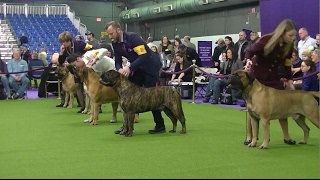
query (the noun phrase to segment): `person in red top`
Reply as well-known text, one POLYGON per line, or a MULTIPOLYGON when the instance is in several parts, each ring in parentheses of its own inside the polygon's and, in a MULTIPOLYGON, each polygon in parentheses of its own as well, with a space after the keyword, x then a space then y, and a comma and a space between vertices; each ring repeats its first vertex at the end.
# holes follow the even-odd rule
MULTIPOLYGON (((294 49, 294 41, 297 32, 296 27, 293 21, 289 19, 286 19, 281 22, 273 32, 265 35, 261 37, 261 38, 251 49, 247 50, 245 56, 246 60, 246 64, 245 69, 250 69, 256 79, 261 83, 267 86, 277 89, 284 89, 284 83, 280 80, 284 75, 287 80, 287 84, 288 88, 294 90, 291 68, 291 59, 292 53, 294 49)), ((287 118, 283 119, 279 119, 279 122, 283 131, 284 141, 287 144, 293 145, 297 142, 290 138, 288 131, 288 125, 287 118)), ((252 138, 251 125, 251 118, 248 113, 247 126, 247 137, 244 143, 246 145, 250 143, 252 138)))

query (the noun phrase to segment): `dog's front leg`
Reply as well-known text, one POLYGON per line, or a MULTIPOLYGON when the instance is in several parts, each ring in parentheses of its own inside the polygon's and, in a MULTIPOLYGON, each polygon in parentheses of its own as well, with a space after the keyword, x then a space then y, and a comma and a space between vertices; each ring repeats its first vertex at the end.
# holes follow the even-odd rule
POLYGON ((69 97, 70 95, 68 91, 65 91, 65 99, 63 107, 67 107, 68 105, 69 97))
POLYGON ((251 117, 251 121, 252 133, 252 140, 250 144, 247 145, 250 147, 255 147, 257 143, 258 131, 258 127, 259 129, 258 123, 259 119, 256 119, 251 117))
POLYGON ((117 109, 119 105, 119 103, 117 102, 113 102, 112 104, 111 102, 113 112, 112 115, 112 120, 118 121, 117 120, 117 109))
POLYGON ((85 100, 85 109, 81 112, 84 114, 88 113, 89 108, 90 104, 90 99, 87 93, 84 95, 86 95, 85 100))
POLYGON ((118 134, 122 135, 126 135, 128 130, 128 116, 127 112, 123 112, 123 130, 118 134))
POLYGON ((69 95, 69 103, 67 108, 73 108, 74 95, 75 94, 71 92, 70 94, 69 92, 70 97, 69 95))
POLYGON ((265 118, 261 118, 262 125, 263 129, 263 143, 258 147, 261 149, 266 149, 268 146, 269 141, 270 137, 270 132, 269 134, 270 128, 270 120, 265 118))
POLYGON ((99 103, 93 103, 92 101, 92 108, 94 108, 90 111, 92 111, 92 115, 93 119, 92 120, 91 125, 97 125, 98 123, 97 124, 98 119, 99 109, 99 103))

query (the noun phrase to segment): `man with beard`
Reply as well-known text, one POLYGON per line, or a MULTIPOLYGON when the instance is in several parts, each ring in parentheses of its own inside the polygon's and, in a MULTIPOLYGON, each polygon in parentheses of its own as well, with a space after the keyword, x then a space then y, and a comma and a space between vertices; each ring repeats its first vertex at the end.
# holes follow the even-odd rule
MULTIPOLYGON (((150 87, 155 87, 159 76, 159 71, 162 65, 160 61, 160 56, 152 52, 144 41, 137 33, 133 32, 123 32, 119 23, 115 21, 111 21, 106 24, 105 29, 108 34, 108 36, 111 40, 114 51, 115 64, 116 70, 127 77, 133 83, 139 86, 150 87), (130 65, 123 67, 122 64, 122 56, 128 59, 130 63, 130 65)), ((163 133, 167 130, 165 130, 164 120, 159 110, 153 111, 152 112, 155 124, 156 124, 155 128, 149 131, 150 134, 163 133)), ((118 134, 122 131, 123 127, 119 128, 121 129, 115 131, 115 134, 118 134)))

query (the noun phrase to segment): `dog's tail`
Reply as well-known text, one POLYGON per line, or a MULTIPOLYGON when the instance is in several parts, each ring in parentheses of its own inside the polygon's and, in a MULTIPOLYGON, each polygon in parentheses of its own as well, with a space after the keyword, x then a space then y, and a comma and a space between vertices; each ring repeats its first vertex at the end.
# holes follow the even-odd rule
POLYGON ((308 91, 308 93, 313 95, 315 97, 320 97, 320 92, 318 91, 308 91))

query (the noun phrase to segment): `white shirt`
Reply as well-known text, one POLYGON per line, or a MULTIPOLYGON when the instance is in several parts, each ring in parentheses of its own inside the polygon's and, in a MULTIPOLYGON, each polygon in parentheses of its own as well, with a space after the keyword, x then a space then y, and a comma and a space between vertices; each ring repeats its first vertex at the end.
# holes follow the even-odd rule
POLYGON ((309 46, 311 46, 315 47, 316 45, 316 41, 315 39, 310 37, 309 35, 305 40, 300 40, 298 43, 298 51, 300 59, 302 59, 302 54, 304 50, 308 49, 309 46))
POLYGON ((115 60, 105 55, 108 50, 104 48, 100 48, 100 49, 91 50, 86 52, 82 58, 85 63, 88 67, 90 67, 96 71, 94 72, 100 73, 105 72, 109 70, 115 70, 115 60), (98 59, 94 65, 92 66, 89 65, 90 60, 95 59, 93 58, 98 57, 98 59))

